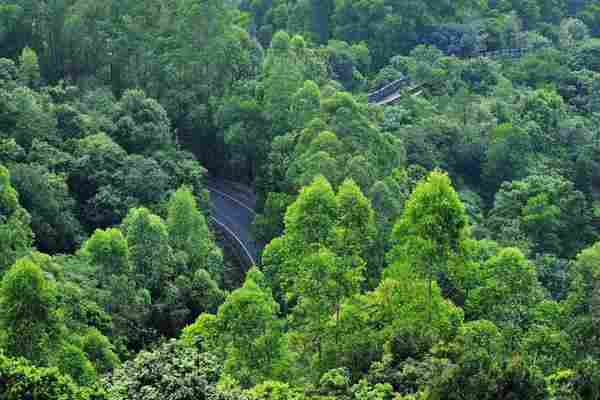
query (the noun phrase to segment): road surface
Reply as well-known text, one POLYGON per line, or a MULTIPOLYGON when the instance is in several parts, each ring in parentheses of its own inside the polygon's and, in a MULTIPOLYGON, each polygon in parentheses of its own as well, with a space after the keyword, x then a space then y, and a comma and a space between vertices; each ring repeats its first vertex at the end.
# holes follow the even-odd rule
POLYGON ((212 219, 215 224, 224 231, 228 238, 234 242, 236 246, 247 261, 252 265, 257 263, 262 249, 254 240, 251 232, 251 228, 255 215, 254 209, 256 202, 255 196, 251 192, 226 181, 210 178, 207 181, 207 188, 210 192, 210 196, 212 209, 212 219))

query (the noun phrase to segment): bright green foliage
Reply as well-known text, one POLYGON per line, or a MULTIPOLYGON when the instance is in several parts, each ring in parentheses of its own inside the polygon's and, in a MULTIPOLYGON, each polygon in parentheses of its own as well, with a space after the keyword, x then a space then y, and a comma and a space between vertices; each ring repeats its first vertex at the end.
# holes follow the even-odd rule
POLYGON ((571 272, 571 289, 566 302, 566 307, 570 317, 569 331, 571 332, 572 340, 579 351, 588 352, 591 347, 596 345, 597 341, 596 337, 590 332, 597 330, 600 322, 600 243, 596 243, 595 245, 582 251, 578 256, 575 265, 571 272))
POLYGON ((459 253, 461 244, 467 234, 467 218, 464 206, 446 174, 439 172, 433 172, 427 178, 417 185, 407 202, 402 217, 394 229, 394 236, 399 243, 396 251, 405 256, 412 256, 417 258, 412 262, 435 262, 459 253))
POLYGON ((303 187, 310 185, 317 176, 324 176, 335 189, 347 178, 353 179, 366 193, 377 178, 385 176, 404 163, 405 159, 404 147, 400 139, 390 134, 381 132, 376 124, 371 123, 373 117, 368 106, 359 102, 349 94, 337 91, 333 87, 321 88, 319 109, 315 90, 310 97, 310 83, 298 93, 304 96, 303 104, 311 106, 310 118, 301 116, 296 111, 291 112, 302 118, 290 132, 273 140, 268 158, 268 164, 262 174, 260 190, 266 199, 269 192, 284 192, 294 196, 303 187))
POLYGON ((291 239, 305 246, 325 245, 331 238, 333 231, 334 222, 337 217, 337 205, 335 195, 331 186, 327 180, 323 177, 317 177, 311 185, 303 189, 297 200, 289 207, 285 217, 285 233, 290 235, 291 239))
POLYGON ((30 89, 25 87, 17 87, 12 92, 0 91, 0 115, 3 121, 2 125, 2 129, 8 137, 14 138, 18 145, 29 150, 34 138, 46 139, 52 135, 56 128, 56 120, 48 104, 47 99, 30 89))
POLYGON ((292 247, 286 237, 282 236, 274 239, 266 246, 263 252, 261 262, 263 271, 269 282, 275 297, 280 303, 284 304, 289 296, 287 291, 292 284, 291 281, 296 265, 296 256, 292 247))
POLYGON ((386 384, 378 383, 374 385, 370 385, 367 380, 363 379, 357 384, 352 387, 351 390, 353 394, 353 398, 357 400, 361 399, 370 400, 384 400, 394 395, 392 385, 386 384))
POLYGON ((527 359, 525 363, 530 365, 530 367, 541 370, 546 375, 550 375, 559 370, 564 366, 569 365, 572 361, 570 357, 572 350, 568 335, 564 332, 556 330, 551 328, 538 326, 530 330, 527 335, 523 338, 520 351, 524 354, 527 359))
POLYGON ((61 374, 56 368, 42 368, 34 367, 22 360, 15 360, 0 354, 0 397, 9 400, 13 400, 29 398, 38 399, 56 399, 73 400, 102 399, 97 392, 98 397, 94 397, 89 391, 85 391, 77 387, 69 377, 61 374))
POLYGON ((110 342, 107 337, 103 335, 96 328, 91 328, 82 339, 82 349, 98 374, 104 374, 110 372, 119 365, 119 357, 114 352, 114 347, 110 342))
MULTIPOLYGON (((596 0, 101 0, 0 0, 0 218, 0 351, 9 356, 26 355, 36 367, 0 355, 0 398, 16 399, 407 400, 600 399, 599 323, 600 215, 600 9, 596 0), (239 181, 254 191, 256 238, 266 246, 259 260, 261 270, 245 270, 233 256, 227 236, 215 235, 225 250, 218 249, 207 219, 211 206, 203 176, 239 181), (368 94, 400 78, 407 78, 394 104, 375 105, 368 94), (168 342, 183 331, 181 342, 168 342)), ((223 218, 236 225, 247 218, 228 213, 223 218)))
POLYGON ((485 239, 483 240, 467 239, 463 244, 463 257, 451 261, 448 267, 448 276, 451 286, 448 295, 455 303, 464 307, 466 300, 474 289, 481 287, 484 277, 492 275, 486 268, 485 264, 489 259, 497 255, 501 251, 501 246, 495 241, 485 239))
POLYGON ((319 110, 320 92, 314 83, 305 81, 312 81, 319 85, 326 79, 326 68, 322 55, 307 46, 305 40, 300 36, 291 37, 285 32, 277 32, 274 37, 265 59, 263 69, 264 75, 261 86, 263 94, 263 107, 271 125, 271 137, 287 133, 291 130, 301 127, 300 123, 306 121, 319 110))
POLYGON ((386 340, 405 329, 410 329, 419 337, 423 337, 427 340, 449 339, 454 335, 463 318, 463 311, 442 296, 441 291, 435 281, 430 287, 428 282, 413 271, 405 268, 400 271, 396 271, 393 278, 384 279, 374 291, 368 294, 367 300, 374 309, 373 314, 368 317, 373 321, 382 321, 384 326, 383 333, 386 340))
POLYGON ((161 313, 166 321, 170 321, 179 328, 195 318, 202 313, 215 311, 226 295, 218 286, 217 281, 221 281, 223 277, 223 255, 220 249, 216 247, 208 228, 204 215, 198 210, 196 200, 191 190, 184 186, 172 195, 168 205, 168 211, 167 224, 170 246, 173 250, 175 263, 172 275, 167 277, 173 286, 162 293, 163 297, 161 301, 166 307, 161 313))
MULTIPOLYGON (((526 118, 537 123, 545 136, 557 129, 559 122, 565 118, 566 108, 562 97, 556 93, 548 90, 539 90, 532 93, 525 101, 523 109, 526 118)), ((534 137, 534 145, 539 146, 543 144, 547 146, 554 144, 546 138, 542 137, 534 137)), ((551 149, 544 149, 548 153, 551 149)))
POLYGON ((169 244, 167 227, 161 218, 144 208, 132 209, 123 224, 125 235, 130 251, 130 257, 135 278, 140 286, 150 291, 154 297, 158 297, 164 288, 164 284, 168 278, 172 274, 173 258, 172 250, 169 244))
POLYGON ((363 74, 367 72, 371 64, 371 59, 369 50, 365 43, 354 44, 352 45, 346 42, 335 40, 328 41, 327 49, 329 58, 329 64, 336 79, 340 81, 345 88, 350 91, 355 91, 356 89, 363 88, 367 82, 363 74))
POLYGON ((285 220, 285 235, 271 242, 265 250, 263 260, 269 281, 281 296, 294 304, 293 319, 298 328, 293 340, 304 361, 314 367, 313 376, 340 364, 341 353, 337 350, 342 341, 346 327, 342 315, 342 303, 357 293, 363 280, 363 272, 365 268, 364 253, 371 245, 375 232, 373 211, 368 200, 351 180, 345 181, 336 195, 325 178, 317 177, 310 186, 304 188, 297 199, 288 209, 285 220))
POLYGON ((300 400, 304 399, 303 393, 299 390, 289 385, 289 384, 278 381, 266 381, 260 384, 247 391, 247 395, 250 400, 300 400))
POLYGON ((4 275, 0 292, 0 322, 5 333, 3 347, 9 356, 22 356, 38 364, 45 364, 50 353, 54 350, 57 343, 60 327, 59 311, 57 307, 57 295, 55 283, 48 278, 39 266, 29 259, 21 259, 4 275))
POLYGON ((351 180, 346 180, 340 187, 336 196, 338 210, 338 224, 337 235, 343 252, 361 254, 372 245, 376 232, 374 217, 374 212, 369 201, 363 194, 358 186, 351 180))
POLYGON ((522 129, 522 128, 509 123, 498 125, 492 133, 490 144, 487 149, 486 161, 483 167, 483 173, 486 179, 486 184, 490 186, 493 192, 505 181, 521 178, 524 170, 528 164, 528 156, 531 151, 532 145, 532 140, 527 132, 522 129))
POLYGON ((414 187, 410 180, 407 171, 398 169, 389 176, 382 180, 375 182, 372 186, 369 193, 369 198, 372 204, 375 214, 377 230, 377 236, 374 242, 374 246, 367 256, 369 266, 367 279, 371 280, 370 287, 376 286, 381 272, 386 265, 385 260, 386 255, 392 247, 392 237, 391 232, 396 221, 401 217, 404 205, 414 187))
POLYGON ((289 111, 293 101, 294 96, 304 83, 302 66, 300 59, 294 54, 294 50, 291 45, 291 38, 286 32, 278 32, 274 37, 269 51, 265 60, 265 72, 266 76, 263 83, 264 97, 264 106, 273 126, 273 131, 275 135, 282 134, 290 129, 292 120, 289 111))
POLYGON ((96 381, 96 372, 91 362, 86 357, 86 355, 82 349, 72 344, 67 344, 62 345, 53 361, 58 367, 63 374, 71 376, 76 383, 82 386, 90 386, 96 381))
POLYGON ((321 96, 319 87, 312 81, 306 81, 301 89, 296 92, 293 98, 293 101, 290 107, 290 111, 296 118, 292 125, 296 127, 304 126, 317 116, 320 109, 320 98, 321 96))
POLYGON ((212 241, 205 218, 198 209, 196 200, 191 190, 187 187, 183 187, 173 194, 169 200, 167 221, 166 221, 169 237, 169 242, 174 251, 184 252, 188 258, 187 263, 191 272, 202 268, 208 270, 208 262, 209 254, 213 249, 212 241))
POLYGON ((218 349, 226 354, 225 371, 234 377, 245 386, 251 386, 267 378, 276 377, 280 374, 286 355, 281 322, 276 318, 280 308, 273 298, 268 287, 264 287, 262 274, 257 269, 249 271, 243 287, 232 292, 218 310, 215 323, 216 345, 218 349))
POLYGON ((315 152, 307 152, 292 165, 288 171, 287 178, 293 182, 295 186, 300 187, 308 186, 314 179, 314 177, 323 176, 335 185, 339 183, 341 177, 340 172, 340 166, 337 160, 331 154, 326 151, 319 151, 315 152))
POLYGON ((348 389, 350 385, 350 378, 348 375, 347 371, 342 368, 336 368, 328 371, 323 374, 319 381, 319 385, 323 394, 331 396, 342 396, 348 389))
POLYGON ((110 280, 111 276, 120 275, 129 275, 131 266, 129 257, 130 255, 128 245, 121 231, 117 229, 109 229, 105 230, 96 230, 89 240, 84 245, 82 251, 85 256, 89 258, 90 263, 96 267, 96 274, 98 281, 105 284, 110 280))
POLYGON ((492 399, 493 394, 498 392, 502 365, 502 358, 504 347, 502 335, 494 324, 484 319, 467 323, 461 327, 458 335, 454 343, 455 360, 456 364, 448 373, 440 377, 433 390, 433 398, 440 399, 458 399, 459 393, 466 393, 468 399, 475 399, 479 398, 492 399))
POLYGON ((358 292, 362 279, 364 264, 361 259, 353 259, 338 257, 330 251, 324 248, 314 253, 309 253, 299 262, 297 274, 290 294, 298 298, 298 303, 294 309, 294 320, 299 326, 299 332, 301 336, 297 339, 301 344, 304 354, 316 354, 315 359, 310 361, 315 365, 317 373, 338 365, 336 352, 325 355, 326 347, 330 346, 333 351, 341 340, 340 335, 344 328, 341 318, 341 311, 343 301, 358 292))
POLYGON ((529 199, 528 198, 527 204, 523 210, 523 222, 524 228, 532 233, 534 237, 541 237, 549 232, 556 230, 556 224, 560 216, 561 211, 559 207, 551 203, 547 194, 548 193, 543 193, 529 199))
POLYGON ((216 315, 204 313, 199 316, 194 323, 189 325, 183 329, 181 339, 182 344, 187 347, 194 347, 205 346, 208 348, 212 348, 216 347, 219 339, 218 332, 217 319, 216 315))
POLYGON ((40 71, 39 63, 37 55, 34 50, 30 49, 29 47, 25 47, 19 59, 19 70, 18 74, 20 83, 26 86, 34 88, 38 86, 41 82, 40 71))
POLYGON ((518 249, 512 248, 502 249, 496 256, 491 258, 483 265, 481 286, 476 288, 469 292, 465 308, 470 319, 488 319, 501 329, 505 330, 509 340, 515 341, 522 329, 527 329, 532 320, 532 312, 537 303, 541 300, 542 295, 535 268, 518 249))
MULTIPOLYGON (((463 313, 461 309, 442 297, 441 292, 434 282, 432 289, 431 307, 427 307, 428 282, 406 268, 396 279, 384 279, 375 290, 348 300, 342 305, 339 343, 329 349, 337 358, 340 364, 351 370, 353 376, 359 376, 384 355, 392 357, 394 366, 409 359, 419 359, 438 341, 447 341, 454 337, 463 320, 463 313)), ((397 382, 395 377, 388 382, 397 382)))
POLYGON ((573 183, 562 177, 553 174, 539 175, 530 175, 526 179, 504 184, 496 195, 493 208, 488 220, 495 237, 502 243, 513 244, 516 237, 523 235, 531 242, 536 253, 553 253, 560 256, 568 256, 573 250, 585 245, 595 236, 589 223, 591 216, 587 202, 582 193, 574 188, 573 183), (506 228, 516 225, 517 235, 506 228))
POLYGON ((446 275, 450 260, 460 256, 462 245, 468 234, 468 221, 464 206, 446 174, 435 171, 417 185, 407 202, 402 216, 394 228, 393 236, 397 244, 390 254, 390 258, 394 263, 388 275, 394 277, 394 268, 408 265, 428 280, 430 288, 429 302, 431 302, 431 288, 436 274, 442 276, 446 275))
POLYGON ((9 171, 0 164, 0 271, 4 271, 15 262, 17 258, 26 254, 30 249, 32 245, 33 237, 30 227, 30 217, 28 213, 19 206, 17 193, 11 184, 9 171))
POLYGON ((464 325, 455 341, 448 349, 452 363, 446 367, 450 371, 433 380, 433 398, 444 399, 496 399, 499 392, 504 392, 508 398, 545 399, 548 394, 545 381, 539 370, 519 359, 510 359, 503 342, 503 338, 498 329, 491 322, 484 320, 479 320, 464 325))

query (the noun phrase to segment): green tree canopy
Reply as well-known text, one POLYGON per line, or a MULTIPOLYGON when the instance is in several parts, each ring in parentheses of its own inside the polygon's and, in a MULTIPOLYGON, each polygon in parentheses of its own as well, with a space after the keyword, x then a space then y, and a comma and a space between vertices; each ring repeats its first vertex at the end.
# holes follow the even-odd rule
POLYGON ((57 295, 55 283, 47 277, 40 267, 32 261, 27 259, 21 259, 4 275, 0 292, 0 320, 5 331, 4 346, 8 355, 25 357, 35 363, 44 365, 57 343, 61 327, 60 316, 57 303, 57 295))

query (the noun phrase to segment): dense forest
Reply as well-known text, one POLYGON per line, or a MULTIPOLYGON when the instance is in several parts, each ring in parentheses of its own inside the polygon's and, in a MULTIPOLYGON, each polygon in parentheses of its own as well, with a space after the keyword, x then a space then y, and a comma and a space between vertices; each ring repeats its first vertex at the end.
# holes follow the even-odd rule
POLYGON ((0 399, 65 400, 577 400, 600 399, 600 1, 591 0, 0 0, 0 399), (264 249, 257 265, 246 265, 227 244, 227 237, 211 221, 211 200, 206 186, 209 175, 250 188, 257 196, 253 234, 264 249), (369 101, 369 94, 399 80, 407 85, 386 105, 369 101))

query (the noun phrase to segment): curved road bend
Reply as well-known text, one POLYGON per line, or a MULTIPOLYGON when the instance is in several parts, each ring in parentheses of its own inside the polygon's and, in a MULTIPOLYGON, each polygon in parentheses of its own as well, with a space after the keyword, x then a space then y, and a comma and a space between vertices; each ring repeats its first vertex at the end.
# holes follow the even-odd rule
POLYGON ((212 207, 212 219, 236 244, 240 249, 250 264, 256 264, 262 249, 254 240, 251 232, 251 228, 255 215, 255 198, 253 194, 238 188, 231 184, 225 181, 211 178, 207 180, 207 189, 209 190, 212 207))

